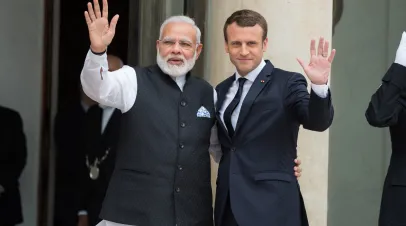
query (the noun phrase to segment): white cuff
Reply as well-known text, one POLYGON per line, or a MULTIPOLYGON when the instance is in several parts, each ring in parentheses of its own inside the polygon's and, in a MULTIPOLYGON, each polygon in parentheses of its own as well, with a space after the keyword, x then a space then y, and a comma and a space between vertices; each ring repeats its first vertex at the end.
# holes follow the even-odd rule
POLYGON ((316 94, 317 95, 322 98, 326 98, 328 94, 328 92, 329 86, 326 84, 321 85, 317 85, 312 83, 311 86, 312 89, 316 94))
POLYGON ((93 57, 91 58, 94 59, 97 61, 104 58, 107 59, 107 48, 106 50, 102 55, 94 54, 92 50, 89 48, 89 52, 88 53, 89 57, 93 57))
POLYGON ((402 35, 400 43, 396 53, 396 57, 394 62, 401 65, 406 67, 406 32, 403 32, 402 35))

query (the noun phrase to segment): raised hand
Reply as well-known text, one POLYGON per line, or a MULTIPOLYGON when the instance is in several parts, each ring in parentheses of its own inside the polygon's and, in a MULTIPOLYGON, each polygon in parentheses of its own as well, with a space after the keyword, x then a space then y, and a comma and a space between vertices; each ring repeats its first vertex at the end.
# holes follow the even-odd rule
POLYGON ((108 17, 108 5, 107 0, 103 0, 103 12, 101 13, 99 4, 98 0, 93 0, 94 10, 90 1, 87 5, 89 11, 85 11, 85 17, 86 21, 89 31, 89 36, 91 44, 90 48, 95 52, 104 52, 109 44, 111 43, 113 38, 115 34, 116 25, 120 15, 115 15, 111 21, 109 26, 108 17))
POLYGON ((302 60, 298 58, 297 60, 304 70, 305 73, 309 79, 312 83, 318 85, 327 84, 331 70, 331 67, 336 51, 335 49, 332 50, 329 57, 329 42, 323 40, 325 39, 321 37, 319 40, 317 55, 316 53, 315 40, 311 40, 310 49, 310 54, 311 56, 309 64, 305 64, 302 60))

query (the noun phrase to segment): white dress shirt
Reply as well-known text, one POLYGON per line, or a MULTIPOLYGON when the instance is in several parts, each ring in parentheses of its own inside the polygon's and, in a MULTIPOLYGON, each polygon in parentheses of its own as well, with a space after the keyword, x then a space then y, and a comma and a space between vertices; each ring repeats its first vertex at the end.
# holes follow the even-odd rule
POLYGON ((406 67, 406 32, 403 32, 402 35, 400 43, 397 50, 395 60, 394 62, 401 65, 406 67))
MULTIPOLYGON (((246 80, 243 87, 243 92, 242 92, 240 101, 233 112, 231 116, 231 122, 234 129, 236 128, 237 121, 239 116, 242 104, 253 83, 266 64, 264 59, 256 68, 245 76, 246 80)), ((232 84, 226 95, 225 99, 219 111, 221 120, 222 120, 224 124, 224 113, 226 109, 231 102, 234 98, 238 90, 239 84, 238 79, 243 76, 240 76, 237 71, 235 74, 236 78, 232 84)), ((319 85, 311 84, 312 89, 319 97, 323 98, 327 97, 328 93, 328 85, 319 85)))

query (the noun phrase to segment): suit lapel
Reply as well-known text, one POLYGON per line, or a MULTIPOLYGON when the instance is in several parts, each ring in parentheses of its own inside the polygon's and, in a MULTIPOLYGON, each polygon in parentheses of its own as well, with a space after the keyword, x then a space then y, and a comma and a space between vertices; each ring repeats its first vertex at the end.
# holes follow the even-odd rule
POLYGON ((232 84, 235 80, 235 74, 233 74, 233 75, 226 79, 223 84, 217 91, 218 98, 216 106, 216 114, 217 122, 224 131, 228 138, 231 138, 228 136, 228 132, 220 116, 220 110, 222 106, 228 91, 232 84))
POLYGON ((270 80, 271 79, 271 75, 274 67, 270 61, 266 60, 266 64, 265 66, 257 77, 254 81, 244 100, 242 104, 235 131, 236 135, 238 131, 244 121, 248 115, 253 103, 257 97, 270 80))

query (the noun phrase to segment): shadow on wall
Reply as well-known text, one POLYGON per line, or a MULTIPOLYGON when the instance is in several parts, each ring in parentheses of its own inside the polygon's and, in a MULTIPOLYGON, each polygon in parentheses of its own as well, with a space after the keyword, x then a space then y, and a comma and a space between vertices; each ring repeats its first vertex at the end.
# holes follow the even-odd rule
POLYGON ((337 25, 341 18, 343 13, 343 0, 334 0, 333 3, 333 36, 334 34, 336 25, 337 25))

